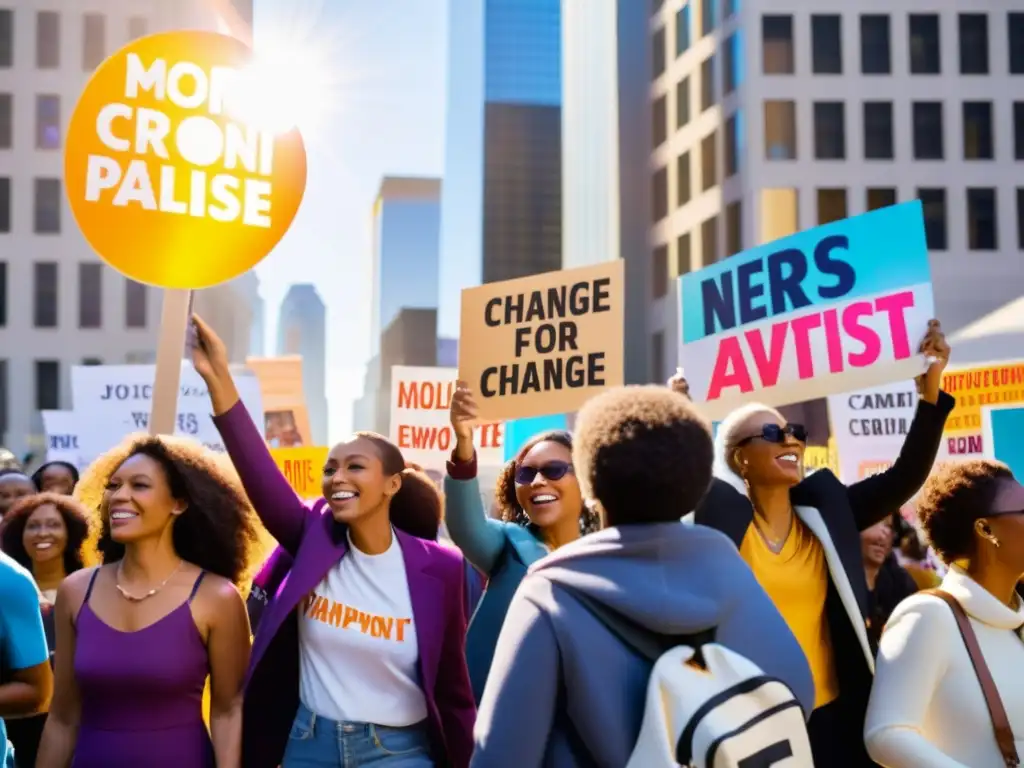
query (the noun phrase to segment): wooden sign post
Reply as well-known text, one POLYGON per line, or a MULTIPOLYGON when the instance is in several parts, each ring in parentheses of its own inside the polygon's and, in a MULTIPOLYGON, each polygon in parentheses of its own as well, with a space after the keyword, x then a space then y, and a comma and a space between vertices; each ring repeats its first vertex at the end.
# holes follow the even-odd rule
POLYGON ((155 379, 152 395, 151 412, 148 424, 150 435, 175 433, 182 359, 186 344, 191 312, 193 292, 187 289, 164 289, 160 333, 157 346, 155 379))

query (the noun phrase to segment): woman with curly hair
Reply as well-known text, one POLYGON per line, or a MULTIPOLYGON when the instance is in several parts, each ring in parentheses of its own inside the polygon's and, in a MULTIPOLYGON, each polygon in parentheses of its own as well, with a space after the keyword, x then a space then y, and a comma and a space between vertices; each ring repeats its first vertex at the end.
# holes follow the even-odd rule
POLYGON ((424 475, 408 468, 396 445, 375 433, 360 433, 330 449, 323 471, 322 498, 310 507, 299 499, 276 465, 258 429, 239 398, 229 368, 225 346, 209 326, 197 317, 193 364, 207 385, 218 430, 258 515, 291 560, 287 574, 263 611, 256 634, 245 693, 244 764, 247 768, 338 766, 343 757, 345 766, 469 766, 475 713, 463 651, 466 629, 463 562, 458 552, 437 543, 441 503, 438 488, 424 475))
POLYGON ((79 470, 71 463, 59 460, 46 462, 34 472, 31 479, 41 492, 52 492, 68 496, 72 494, 80 478, 79 470))
POLYGON ((531 563, 597 527, 597 517, 584 503, 572 463, 572 437, 567 431, 550 431, 533 436, 505 466, 496 483, 495 497, 502 518, 493 520, 485 513, 477 477, 477 463, 472 430, 477 417, 477 405, 467 383, 459 381, 451 399, 450 418, 456 441, 445 480, 446 521, 451 538, 469 561, 487 577, 487 588, 479 602, 467 634, 466 656, 475 699, 480 702, 490 670, 498 637, 513 595, 531 563))
POLYGON ((974 460, 943 465, 927 482, 916 507, 921 525, 934 550, 950 568, 939 589, 920 592, 902 602, 893 612, 881 638, 876 671, 865 728, 865 740, 871 757, 888 768, 994 768, 1012 764, 1007 758, 1024 753, 1024 606, 1016 590, 1024 571, 1024 490, 1006 465, 992 460, 974 460), (1005 714, 1003 733, 997 733, 989 701, 1000 702, 1005 714), (993 683, 988 692, 980 681, 986 670, 993 683), (973 643, 978 658, 967 649, 973 643))
POLYGON ((133 437, 105 454, 88 468, 77 489, 77 496, 101 521, 99 547, 105 565, 72 573, 59 587, 56 606, 56 688, 38 763, 53 768, 119 768, 174 768, 241 767, 241 689, 251 646, 245 605, 235 585, 244 578, 250 548, 257 542, 256 522, 242 490, 227 464, 197 443, 166 437, 133 437), (202 697, 208 674, 211 691, 210 730, 203 722, 202 697))

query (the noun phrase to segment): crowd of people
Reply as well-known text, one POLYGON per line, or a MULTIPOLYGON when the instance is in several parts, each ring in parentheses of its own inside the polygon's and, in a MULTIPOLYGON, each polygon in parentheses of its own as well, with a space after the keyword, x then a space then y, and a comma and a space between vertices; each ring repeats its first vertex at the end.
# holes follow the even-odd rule
POLYGON ((582 406, 573 431, 536 434, 506 466, 495 487, 496 514, 486 512, 472 435, 478 411, 473 391, 461 381, 450 402, 455 443, 441 488, 381 435, 360 432, 331 449, 323 470, 322 499, 305 503, 291 489, 235 389, 223 343, 198 317, 194 366, 206 383, 226 457, 174 437, 130 437, 82 471, 58 461, 27 475, 15 468, 0 472, 0 744, 9 743, 3 768, 128 768, 497 767, 844 766, 979 768, 1014 765, 1024 730, 1024 613, 1018 586, 1024 570, 1024 489, 1003 464, 978 460, 934 468, 942 432, 955 400, 939 389, 950 351, 936 322, 921 345, 929 365, 918 381, 920 401, 906 440, 891 469, 846 486, 829 471, 804 472, 805 429, 766 405, 740 407, 713 430, 689 398, 685 380, 608 390, 582 406), (916 526, 900 511, 915 496, 916 526), (266 532, 278 545, 266 560, 266 532))

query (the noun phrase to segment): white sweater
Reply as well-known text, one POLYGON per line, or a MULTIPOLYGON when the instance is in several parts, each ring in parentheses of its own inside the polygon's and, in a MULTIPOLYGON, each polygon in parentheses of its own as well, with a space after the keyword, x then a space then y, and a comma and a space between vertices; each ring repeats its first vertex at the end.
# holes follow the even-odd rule
MULTIPOLYGON (((893 613, 881 639, 874 682, 865 724, 865 739, 870 757, 887 768, 1003 768, 1004 762, 999 751, 983 694, 950 607, 936 596, 915 595, 902 602, 893 613)), ((1018 752, 1024 757, 1024 642, 1019 633, 1024 621, 1024 606, 1014 612, 954 565, 943 580, 942 588, 958 599, 968 615, 989 669, 998 689, 1014 733, 1018 752)))

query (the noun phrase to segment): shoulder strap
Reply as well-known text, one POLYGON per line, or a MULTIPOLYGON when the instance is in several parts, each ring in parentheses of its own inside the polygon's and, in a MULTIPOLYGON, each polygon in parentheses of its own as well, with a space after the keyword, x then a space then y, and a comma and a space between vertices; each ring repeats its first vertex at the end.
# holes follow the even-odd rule
POLYGON ((195 597, 200 587, 205 575, 205 570, 201 570, 195 582, 188 599, 188 602, 191 603, 195 597))
POLYGON ((96 567, 89 581, 83 601, 84 606, 89 600, 94 587, 95 582, 99 574, 101 567, 96 567))
POLYGON ((962 606, 956 598, 941 589, 930 589, 922 592, 937 597, 945 601, 952 611, 983 692, 992 722, 998 747, 1008 768, 1017 768, 1020 764, 1013 733, 1002 701, 978 643, 976 635, 962 606))

